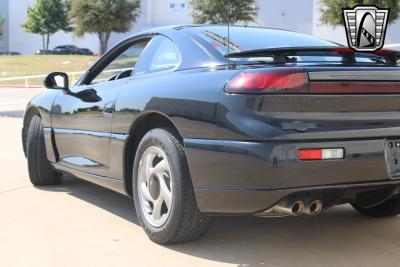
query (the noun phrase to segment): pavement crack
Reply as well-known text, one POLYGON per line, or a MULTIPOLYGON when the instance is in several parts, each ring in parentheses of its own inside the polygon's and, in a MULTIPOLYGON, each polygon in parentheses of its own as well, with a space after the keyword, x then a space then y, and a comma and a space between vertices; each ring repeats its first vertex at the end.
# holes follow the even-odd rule
POLYGON ((24 185, 26 186, 22 186, 18 187, 5 190, 1 191, 0 190, 0 194, 6 193, 19 190, 21 189, 25 189, 26 188, 31 187, 31 185, 24 185))

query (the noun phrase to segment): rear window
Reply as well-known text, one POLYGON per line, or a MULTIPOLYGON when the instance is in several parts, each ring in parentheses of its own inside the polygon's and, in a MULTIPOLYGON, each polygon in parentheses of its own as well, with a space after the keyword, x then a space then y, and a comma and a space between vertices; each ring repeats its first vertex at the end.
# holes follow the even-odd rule
MULTIPOLYGON (((268 48, 291 47, 308 47, 313 46, 317 47, 326 46, 339 46, 332 42, 317 38, 304 34, 282 30, 261 28, 249 27, 234 27, 230 27, 230 52, 237 52, 242 51, 268 48)), ((228 32, 227 27, 215 26, 208 27, 194 27, 187 29, 192 31, 211 45, 224 55, 228 53, 227 41, 228 39, 228 32)))
MULTIPOLYGON (((211 26, 207 27, 192 27, 186 29, 202 39, 224 56, 229 53, 251 50, 274 48, 297 47, 341 47, 339 44, 304 34, 289 31, 274 29, 251 27, 240 27, 234 26, 230 27, 229 38, 228 37, 228 28, 225 26, 211 26)), ((318 53, 314 55, 310 52, 309 55, 295 56, 289 56, 287 59, 288 62, 306 62, 312 63, 316 62, 337 63, 342 61, 342 57, 336 53, 326 53, 324 54, 318 53)), ((363 54, 358 54, 355 59, 356 63, 375 64, 380 61, 380 57, 363 54)), ((258 62, 273 63, 274 57, 242 57, 240 58, 231 58, 231 60, 245 62, 258 62)))

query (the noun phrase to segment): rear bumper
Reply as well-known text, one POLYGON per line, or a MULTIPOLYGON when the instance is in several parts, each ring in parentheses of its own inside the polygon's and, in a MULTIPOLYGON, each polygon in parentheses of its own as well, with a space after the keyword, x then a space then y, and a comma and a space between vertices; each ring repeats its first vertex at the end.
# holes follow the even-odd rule
POLYGON ((287 197, 296 195, 301 196, 301 199, 318 199, 323 201, 324 207, 350 202, 355 199, 356 193, 378 189, 385 187, 400 186, 400 181, 382 181, 371 183, 367 183, 353 184, 355 183, 325 186, 304 187, 281 189, 272 189, 248 190, 250 189, 238 190, 208 189, 199 189, 195 190, 198 207, 202 212, 213 213, 236 214, 250 214, 260 212, 266 210, 271 207, 282 199, 287 197), (324 203, 330 203, 326 206, 324 203))
POLYGON ((368 140, 303 142, 299 141, 282 141, 252 142, 196 139, 185 139, 185 148, 197 200, 200 210, 205 212, 236 213, 251 213, 268 208, 284 197, 293 193, 320 190, 332 190, 339 189, 343 191, 348 189, 376 187, 382 185, 400 184, 400 180, 390 178, 386 163, 385 148, 385 139, 368 140), (303 148, 345 148, 345 158, 341 160, 307 161, 298 161, 297 156, 297 150, 303 148))

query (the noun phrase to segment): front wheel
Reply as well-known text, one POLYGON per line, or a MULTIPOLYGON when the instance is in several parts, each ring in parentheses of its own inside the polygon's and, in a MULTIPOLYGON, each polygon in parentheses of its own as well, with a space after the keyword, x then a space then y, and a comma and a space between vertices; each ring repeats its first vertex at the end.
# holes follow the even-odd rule
POLYGON ((133 170, 133 179, 132 183, 134 202, 139 221, 147 234, 152 241, 162 244, 167 244, 190 241, 198 238, 207 232, 211 224, 211 218, 201 213, 198 209, 183 147, 176 137, 173 131, 169 129, 153 129, 144 136, 139 145, 136 153, 133 170))
POLYGON ((43 124, 41 118, 36 115, 32 117, 29 127, 26 146, 27 148, 27 152, 28 168, 30 180, 33 185, 52 185, 57 184, 61 182, 61 174, 55 171, 49 162, 47 158, 46 150, 44 141, 44 137, 43 124))

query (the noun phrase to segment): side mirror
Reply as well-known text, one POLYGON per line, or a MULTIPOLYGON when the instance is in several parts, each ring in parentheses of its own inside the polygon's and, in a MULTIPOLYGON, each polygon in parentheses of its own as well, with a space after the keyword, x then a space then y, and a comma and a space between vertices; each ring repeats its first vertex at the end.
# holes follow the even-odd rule
POLYGON ((44 86, 49 89, 54 89, 63 90, 67 92, 69 91, 69 83, 68 76, 66 73, 58 72, 54 72, 49 74, 48 74, 44 80, 44 86))

